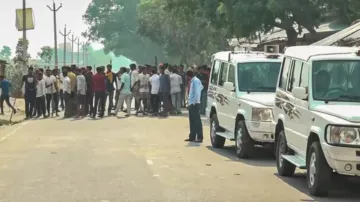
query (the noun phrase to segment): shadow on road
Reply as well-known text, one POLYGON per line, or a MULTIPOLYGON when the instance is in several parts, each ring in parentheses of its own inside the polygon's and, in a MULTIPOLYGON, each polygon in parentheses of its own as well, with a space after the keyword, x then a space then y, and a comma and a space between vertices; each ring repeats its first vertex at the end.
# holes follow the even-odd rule
POLYGON ((221 149, 217 149, 210 146, 206 146, 209 150, 225 157, 229 159, 228 160, 240 162, 248 165, 260 167, 275 167, 275 162, 271 150, 259 147, 255 147, 254 152, 249 159, 240 159, 236 157, 235 152, 235 147, 231 146, 227 146, 221 149))
POLYGON ((322 197, 324 198, 309 196, 306 179, 306 173, 297 173, 292 177, 282 177, 275 173, 274 175, 280 179, 284 182, 289 185, 313 199, 314 200, 302 199, 299 200, 305 202, 309 201, 326 202, 351 202, 360 201, 360 194, 359 190, 360 184, 360 180, 352 178, 345 178, 336 176, 333 182, 333 186, 330 191, 328 197, 322 197))

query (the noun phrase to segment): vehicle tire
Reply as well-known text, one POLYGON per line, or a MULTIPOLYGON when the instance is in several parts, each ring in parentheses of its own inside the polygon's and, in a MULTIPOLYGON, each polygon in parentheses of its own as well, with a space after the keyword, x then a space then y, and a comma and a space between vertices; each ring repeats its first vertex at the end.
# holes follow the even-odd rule
POLYGON ((280 176, 284 176, 289 177, 293 176, 294 172, 295 172, 296 166, 292 164, 286 160, 281 157, 282 154, 290 154, 290 150, 287 145, 287 143, 284 131, 285 130, 281 130, 277 138, 276 145, 276 162, 278 173, 280 176))
POLYGON ((249 158, 250 153, 253 151, 254 147, 254 142, 250 136, 249 134, 244 120, 240 120, 237 124, 235 132, 235 139, 236 153, 237 157, 242 158, 244 159, 249 158))
POLYGON ((331 184, 333 173, 333 171, 328 164, 326 160, 320 144, 319 142, 313 142, 309 150, 309 154, 307 158, 307 183, 309 190, 310 194, 314 196, 327 196, 331 184))
POLYGON ((219 122, 217 116, 217 114, 213 114, 215 115, 212 115, 211 120, 210 137, 211 143, 214 148, 223 148, 225 144, 225 140, 226 140, 224 137, 220 136, 217 135, 216 132, 219 132, 219 122))

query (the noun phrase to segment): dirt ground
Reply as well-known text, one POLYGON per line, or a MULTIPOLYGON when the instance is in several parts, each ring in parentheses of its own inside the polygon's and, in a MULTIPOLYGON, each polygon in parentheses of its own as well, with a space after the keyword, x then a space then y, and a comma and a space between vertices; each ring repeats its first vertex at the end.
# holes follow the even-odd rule
POLYGON ((10 98, 11 105, 12 104, 14 104, 14 100, 15 102, 15 108, 17 109, 17 113, 11 117, 11 110, 4 102, 4 111, 5 115, 0 115, 0 126, 17 123, 18 123, 24 120, 25 118, 25 103, 24 99, 16 99, 16 102, 15 99, 14 98, 10 98), (10 122, 10 116, 11 118, 11 124, 10 122))

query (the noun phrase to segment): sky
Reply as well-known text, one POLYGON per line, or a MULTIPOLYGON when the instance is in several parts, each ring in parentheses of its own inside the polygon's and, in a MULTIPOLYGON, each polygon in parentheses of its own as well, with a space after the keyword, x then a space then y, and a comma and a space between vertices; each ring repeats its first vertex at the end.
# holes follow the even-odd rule
MULTIPOLYGON (((42 46, 54 46, 54 41, 53 14, 47 7, 48 4, 52 8, 53 0, 27 0, 27 8, 32 8, 34 13, 35 29, 27 31, 27 37, 29 41, 29 48, 28 52, 31 54, 32 58, 36 58, 36 56, 42 46)), ((65 23, 75 36, 80 36, 82 32, 87 28, 81 16, 85 13, 87 7, 91 0, 54 0, 57 5, 63 4, 62 8, 57 13, 57 30, 63 30, 65 23)), ((22 32, 17 30, 15 26, 15 10, 22 8, 22 0, 0 0, 0 16, 1 22, 0 43, 0 47, 6 45, 10 47, 14 53, 18 39, 22 37, 22 32)), ((58 43, 63 43, 63 37, 58 33, 58 43)), ((93 44, 95 50, 101 48, 101 44, 93 44)))

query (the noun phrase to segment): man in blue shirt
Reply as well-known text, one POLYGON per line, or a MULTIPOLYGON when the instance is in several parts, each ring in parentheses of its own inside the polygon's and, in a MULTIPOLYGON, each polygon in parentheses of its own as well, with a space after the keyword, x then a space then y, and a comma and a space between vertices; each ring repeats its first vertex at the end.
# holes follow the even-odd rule
POLYGON ((9 90, 11 85, 9 81, 5 79, 5 76, 1 75, 0 76, 0 87, 1 91, 0 100, 0 114, 3 115, 4 113, 3 109, 3 105, 4 101, 7 103, 8 107, 12 109, 14 114, 16 113, 16 112, 15 108, 11 105, 9 98, 9 90))
POLYGON ((203 88, 203 86, 200 80, 196 77, 192 71, 188 71, 187 73, 187 77, 191 79, 190 83, 189 98, 189 115, 190 131, 189 138, 184 141, 200 142, 200 144, 203 140, 203 131, 201 118, 200 113, 200 106, 201 92, 203 88))

